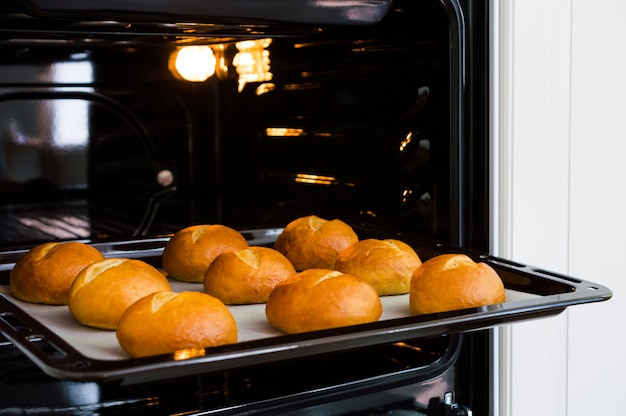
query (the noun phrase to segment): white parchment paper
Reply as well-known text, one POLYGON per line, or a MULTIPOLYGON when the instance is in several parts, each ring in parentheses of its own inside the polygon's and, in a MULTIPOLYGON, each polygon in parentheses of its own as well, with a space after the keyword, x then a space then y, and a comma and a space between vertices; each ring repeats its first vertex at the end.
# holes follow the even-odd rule
MULTIPOLYGON (((67 306, 57 306, 34 304, 21 301, 13 297, 8 286, 0 286, 0 293, 5 294, 8 299, 26 313, 40 322, 52 332, 56 334, 86 357, 101 360, 122 360, 130 358, 119 345, 114 331, 103 330, 84 326, 74 319, 67 306)), ((284 334, 269 325, 265 316, 265 304, 243 305, 228 306, 236 321, 238 329, 238 338, 240 342, 279 336, 284 334)), ((382 297, 383 311, 381 321, 410 316, 409 301, 409 294, 389 296, 382 297)), ((171 280, 172 290, 177 292, 186 291, 203 291, 203 285, 199 283, 189 283, 171 280)), ((506 289, 507 301, 520 300, 538 296, 506 289)))

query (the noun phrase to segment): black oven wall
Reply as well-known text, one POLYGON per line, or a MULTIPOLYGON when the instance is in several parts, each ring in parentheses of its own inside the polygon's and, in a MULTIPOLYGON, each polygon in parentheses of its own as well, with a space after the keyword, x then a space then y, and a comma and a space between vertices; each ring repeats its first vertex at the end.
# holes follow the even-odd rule
POLYGON ((447 239, 449 202, 449 109, 450 105, 448 36, 447 19, 442 10, 429 10, 427 14, 416 6, 407 4, 405 8, 374 27, 343 30, 334 29, 307 39, 273 39, 267 46, 267 82, 243 82, 239 79, 220 85, 221 102, 227 103, 220 115, 222 189, 217 193, 225 198, 221 214, 226 222, 240 222, 252 219, 254 223, 283 225, 297 216, 312 214, 397 226, 404 230, 447 239))
MULTIPOLYGON (((377 24, 364 26, 309 26, 266 28, 221 27, 189 37, 170 34, 161 26, 140 29, 156 32, 149 36, 140 36, 111 21, 96 28, 108 34, 98 36, 58 24, 42 39, 2 32, 0 74, 0 137, 3 150, 0 171, 4 224, 23 224, 7 233, 2 244, 26 244, 34 240, 110 237, 167 233, 191 223, 223 223, 238 227, 282 226, 297 216, 311 214, 390 226, 431 239, 456 242, 462 229, 470 228, 458 218, 467 217, 474 200, 460 204, 461 189, 476 182, 460 172, 460 152, 475 151, 463 142, 469 136, 455 120, 467 118, 458 88, 469 89, 450 80, 465 78, 456 66, 460 45, 451 36, 450 11, 437 2, 398 2, 388 16, 377 24), (174 69, 173 54, 188 45, 209 47, 215 61, 215 74, 203 82, 188 82, 174 69), (39 232, 23 231, 30 223, 39 232)), ((475 188, 470 198, 482 199, 475 188)))

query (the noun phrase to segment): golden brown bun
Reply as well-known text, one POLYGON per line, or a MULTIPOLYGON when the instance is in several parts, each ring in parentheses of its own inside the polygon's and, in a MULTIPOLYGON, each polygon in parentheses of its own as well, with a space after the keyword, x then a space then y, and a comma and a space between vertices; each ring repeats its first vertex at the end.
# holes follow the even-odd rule
POLYGON ((51 242, 41 244, 33 248, 18 260, 10 274, 10 285, 13 295, 17 298, 27 302, 57 305, 64 305, 68 303, 69 289, 73 281, 81 270, 88 265, 104 259, 103 254, 95 248, 86 244, 78 242, 51 242))
POLYGON ((349 225, 338 219, 328 220, 313 215, 299 218, 289 223, 279 235, 273 247, 287 257, 298 271, 314 268, 334 269, 337 256, 345 249, 358 241, 357 235, 349 225))
POLYGON ((162 256, 162 265, 169 276, 182 281, 203 283, 205 273, 212 261, 220 254, 227 251, 240 250, 248 247, 247 241, 240 232, 223 225, 216 224, 212 225, 198 225, 187 227, 175 233, 165 246, 162 256))
POLYGON ((169 353, 187 349, 196 350, 204 348, 237 342, 237 326, 234 318, 226 306, 219 300, 207 294, 199 292, 157 292, 142 298, 130 305, 120 319, 116 332, 118 341, 123 350, 133 357, 141 357, 169 353))
POLYGON ((216 297, 226 304, 241 304, 264 303, 275 286, 296 273, 295 269, 288 259, 279 252, 271 248, 256 246, 252 246, 242 250, 226 252, 219 255, 210 265, 205 275, 204 282, 205 292, 216 297))
POLYGON ((335 265, 336 270, 359 277, 374 286, 380 296, 409 293, 410 283, 413 273, 422 263, 419 257, 412 247, 401 241, 393 239, 378 240, 374 239, 366 239, 353 244, 341 253, 337 259, 335 265))
POLYGON ((467 256, 459 254, 447 254, 437 256, 423 263, 415 272, 411 280, 410 301, 410 307, 413 314, 424 314, 456 310, 489 305, 505 301, 505 291, 503 283, 496 271, 484 262, 476 263, 467 256))
POLYGON ((140 298, 159 291, 171 291, 171 287, 166 277, 154 267, 140 260, 133 259, 111 258, 89 265, 80 272, 70 287, 68 306, 72 315, 81 323, 88 326, 104 329, 115 329, 119 319, 126 308, 140 298))
POLYGON ((325 269, 307 269, 277 286, 271 293, 266 304, 266 316, 270 325, 286 333, 297 333, 372 322, 378 321, 382 313, 382 306, 380 298, 372 286, 356 277, 333 270, 325 269))

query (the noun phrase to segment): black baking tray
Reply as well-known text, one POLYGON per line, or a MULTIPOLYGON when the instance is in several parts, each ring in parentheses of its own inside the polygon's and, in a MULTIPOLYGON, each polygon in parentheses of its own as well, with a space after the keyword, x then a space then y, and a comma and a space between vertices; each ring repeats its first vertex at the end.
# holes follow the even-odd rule
POLYGON ((74 0, 22 0, 23 4, 35 15, 71 17, 116 18, 123 16, 136 18, 155 17, 169 21, 199 21, 219 19, 243 19, 292 23, 335 24, 370 24, 379 21, 389 10, 392 0, 229 0, 150 0, 104 0, 96 1, 74 0))
MULTIPOLYGON (((520 321, 557 315, 570 306, 609 300, 612 295, 611 290, 599 284, 508 261, 503 259, 446 245, 414 241, 405 236, 386 235, 385 238, 398 238, 412 245, 423 260, 443 253, 464 253, 475 260, 488 263, 498 272, 507 289, 523 295, 513 300, 489 306, 420 316, 408 316, 361 325, 290 335, 281 335, 223 346, 207 348, 202 356, 180 359, 171 354, 136 359, 106 360, 89 358, 33 316, 19 307, 9 295, 0 295, 0 333, 40 367, 45 373, 60 379, 87 381, 115 381, 126 385, 222 371, 260 364, 398 342, 409 339, 434 337, 488 328, 520 321)), ((163 236, 143 239, 92 243, 108 257, 140 258, 158 266, 163 248, 170 236, 163 236)), ((280 232, 280 228, 241 230, 251 245, 271 245, 280 232)), ((0 252, 0 280, 4 285, 8 285, 8 274, 19 257, 25 253, 25 249, 0 252)))

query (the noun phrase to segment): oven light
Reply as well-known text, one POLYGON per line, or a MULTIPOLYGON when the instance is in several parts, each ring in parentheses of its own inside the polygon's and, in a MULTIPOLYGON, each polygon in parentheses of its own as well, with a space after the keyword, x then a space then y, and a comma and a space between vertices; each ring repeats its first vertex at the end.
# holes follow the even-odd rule
POLYGON ((194 46, 184 46, 174 51, 170 57, 170 62, 169 67, 174 76, 181 79, 192 82, 204 82, 214 74, 217 61, 212 49, 208 46, 204 45, 196 45, 194 46))

